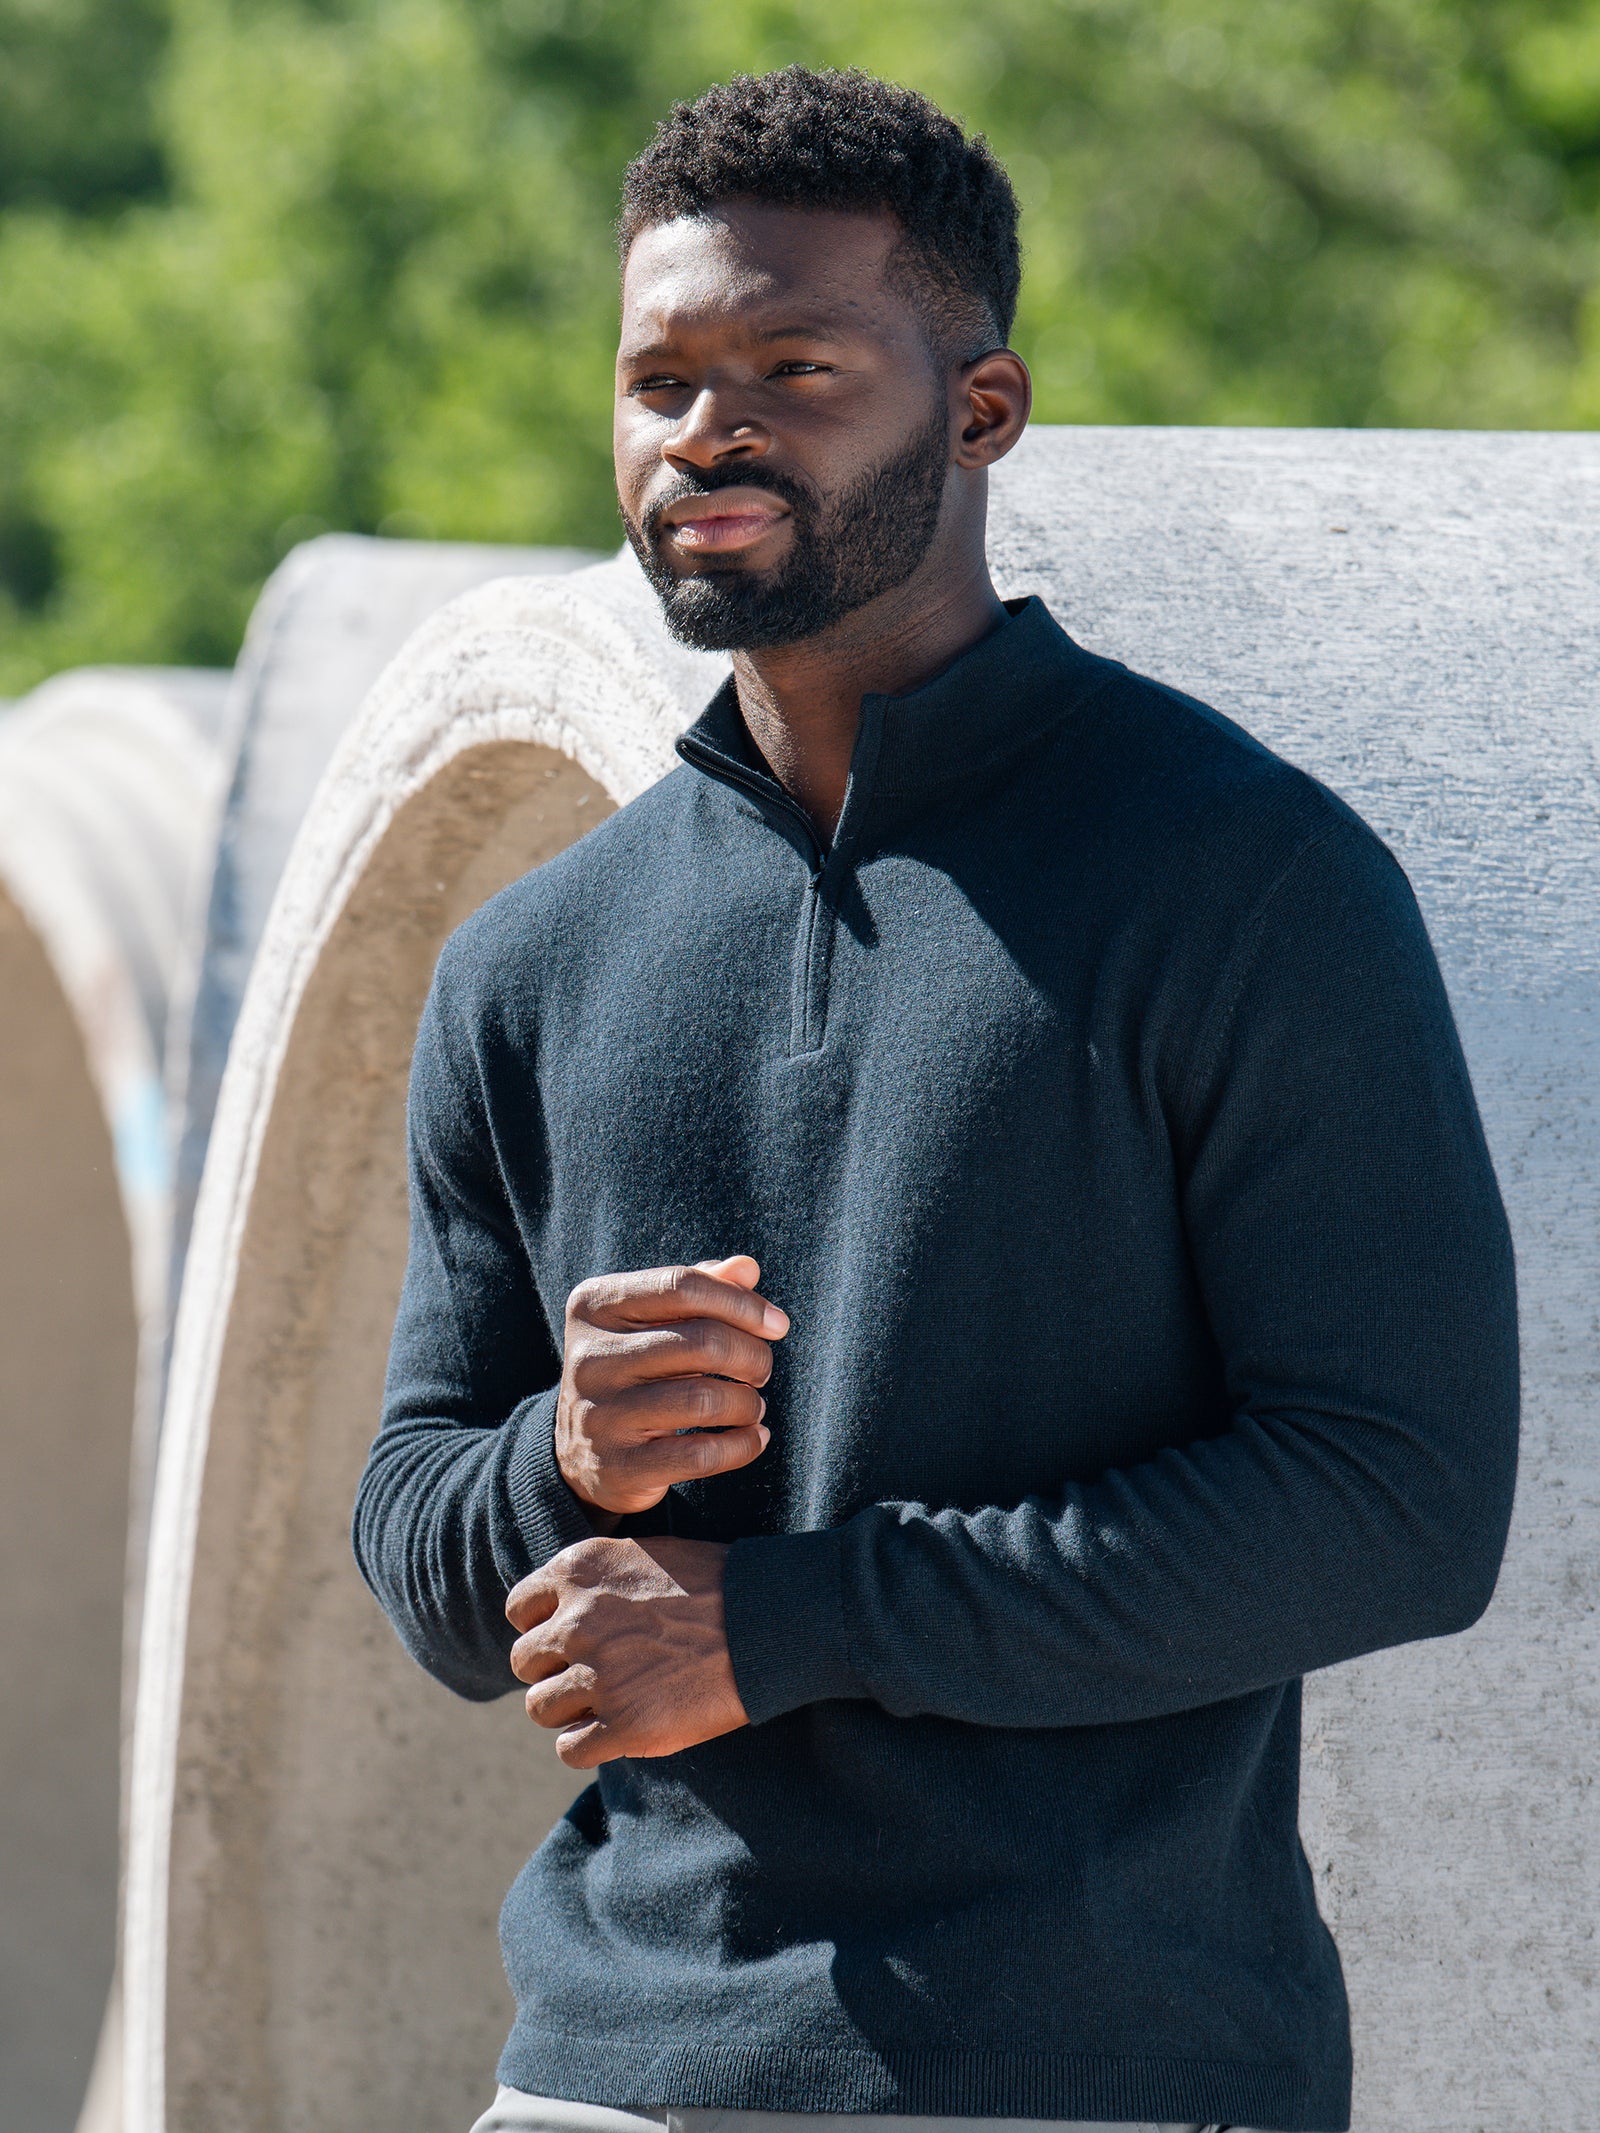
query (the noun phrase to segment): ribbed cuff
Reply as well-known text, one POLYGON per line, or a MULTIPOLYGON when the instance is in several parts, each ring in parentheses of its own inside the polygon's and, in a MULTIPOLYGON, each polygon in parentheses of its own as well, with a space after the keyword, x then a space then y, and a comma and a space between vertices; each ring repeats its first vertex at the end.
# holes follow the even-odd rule
POLYGON ((517 1434, 506 1472, 506 1487, 512 1513, 530 1560, 530 1568, 540 1567, 567 1546, 595 1537, 596 1529, 559 1470, 554 1447, 554 1419, 559 1388, 552 1388, 523 1403, 506 1424, 517 1434))
POLYGON ((849 1658, 842 1596, 841 1535, 835 1529, 741 1539, 732 1545, 726 1566, 724 1592, 727 1640, 739 1694, 752 1723, 759 1723, 811 1703, 832 1698, 859 1698, 866 1693, 849 1658))

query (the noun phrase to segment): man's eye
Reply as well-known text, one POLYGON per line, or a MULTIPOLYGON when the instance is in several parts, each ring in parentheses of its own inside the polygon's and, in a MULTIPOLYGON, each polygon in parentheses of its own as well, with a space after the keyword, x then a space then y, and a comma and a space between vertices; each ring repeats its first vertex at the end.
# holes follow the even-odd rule
POLYGON ((685 389, 685 381, 671 374, 654 374, 634 382, 629 388, 630 394, 639 395, 676 389, 680 390, 685 389))
POLYGON ((791 359, 779 364, 774 369, 771 375, 775 377, 821 375, 827 373, 831 367, 823 363, 801 359, 791 359))

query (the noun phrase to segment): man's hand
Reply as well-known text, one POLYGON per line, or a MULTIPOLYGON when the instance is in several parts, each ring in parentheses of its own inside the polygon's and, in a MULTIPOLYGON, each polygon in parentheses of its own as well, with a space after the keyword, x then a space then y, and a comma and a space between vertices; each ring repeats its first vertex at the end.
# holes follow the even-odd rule
POLYGON ((557 1731, 556 1753, 569 1768, 588 1769, 620 1756, 663 1757, 749 1723, 736 1686, 725 1635, 722 1590, 727 1548, 717 1544, 664 1536, 646 1541, 599 1537, 570 1546, 512 1589, 506 1604, 506 1616, 521 1633, 511 1653, 512 1671, 529 1686, 525 1701, 530 1718, 557 1731))
POLYGON ((760 1271, 755 1259, 742 1254, 725 1260, 598 1277, 581 1283, 568 1298, 562 1376, 555 1419, 555 1445, 560 1471, 602 1531, 611 1531, 620 1517, 654 1507, 674 1483, 734 1470, 756 1459, 769 1441, 760 1389, 772 1374, 771 1342, 788 1332, 788 1316, 753 1290, 760 1271))

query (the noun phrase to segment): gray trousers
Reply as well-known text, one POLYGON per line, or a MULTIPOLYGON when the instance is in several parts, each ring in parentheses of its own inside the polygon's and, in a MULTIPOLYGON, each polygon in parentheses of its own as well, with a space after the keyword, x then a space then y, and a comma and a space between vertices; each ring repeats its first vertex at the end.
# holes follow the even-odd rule
MULTIPOLYGON (((476 2121, 471 2133, 1098 2133, 1097 2127, 1083 2122, 855 2114, 821 2114, 703 2109, 632 2112, 532 2095, 501 2086, 493 2106, 476 2121)), ((1110 2133, 1247 2133, 1247 2129, 1125 2123, 1110 2133)))

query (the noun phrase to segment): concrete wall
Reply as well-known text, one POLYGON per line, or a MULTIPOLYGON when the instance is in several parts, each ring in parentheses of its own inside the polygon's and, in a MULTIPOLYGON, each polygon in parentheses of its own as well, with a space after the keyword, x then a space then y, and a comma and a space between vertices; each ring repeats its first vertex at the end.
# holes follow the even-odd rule
MULTIPOLYGON (((463 2126, 486 2095, 506 2011, 491 1927, 503 1887, 570 1787, 516 1708, 459 1706, 408 1666, 360 1588, 346 1551, 348 1504, 371 1427, 403 1252, 400 1121, 406 1049, 436 944, 462 911, 652 777, 719 667, 668 647, 627 565, 558 585, 490 587, 428 626, 350 732, 295 853, 252 982, 222 1098, 180 1320, 157 1510, 138 1737, 128 1932, 130 2126, 135 2133, 463 2126)), ((1588 2133, 1600 2078, 1594 1970, 1597 1512, 1595 1270, 1600 1161, 1596 574, 1600 439, 1061 430, 1036 432, 997 481, 993 547, 1004 590, 1039 590, 1082 640, 1205 696, 1345 793, 1393 843, 1415 878, 1451 985, 1517 1233, 1526 1305, 1528 1427, 1523 1492, 1501 1599, 1471 1636, 1339 1668, 1310 1688, 1305 1831, 1349 1972, 1358 2041, 1357 2133, 1588 2133)))

